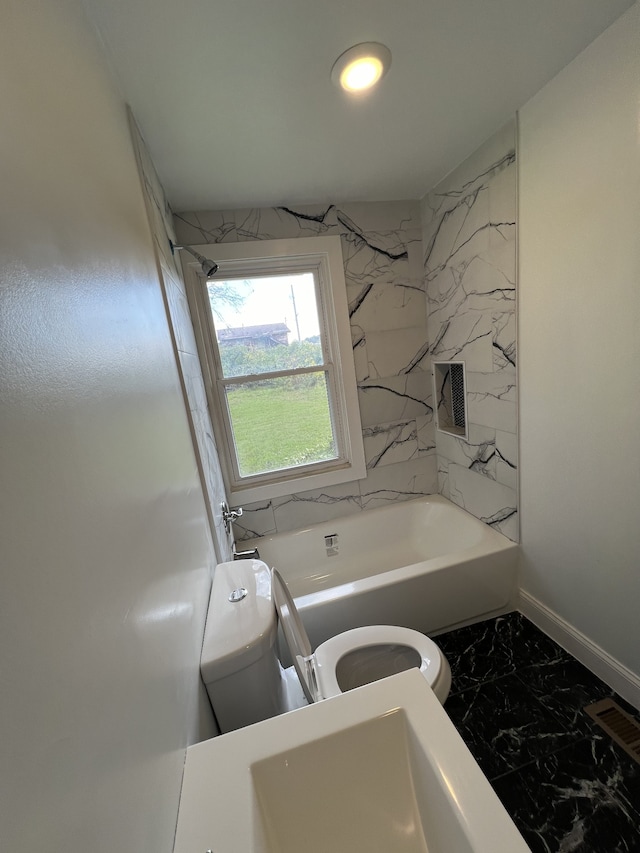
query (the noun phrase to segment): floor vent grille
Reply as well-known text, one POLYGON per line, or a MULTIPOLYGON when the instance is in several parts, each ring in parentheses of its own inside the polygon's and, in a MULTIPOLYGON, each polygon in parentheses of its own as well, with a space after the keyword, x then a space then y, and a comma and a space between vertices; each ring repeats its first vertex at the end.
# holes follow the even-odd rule
POLYGON ((640 725, 633 717, 628 714, 612 699, 605 699, 584 707, 585 712, 619 745, 633 758, 640 764, 640 725))

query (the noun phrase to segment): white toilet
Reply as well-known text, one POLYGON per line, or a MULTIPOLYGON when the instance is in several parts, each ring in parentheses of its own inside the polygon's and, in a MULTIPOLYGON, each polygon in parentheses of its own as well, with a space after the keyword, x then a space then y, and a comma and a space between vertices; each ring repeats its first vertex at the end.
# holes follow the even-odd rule
POLYGON ((414 667, 419 668, 440 702, 444 703, 451 685, 451 672, 447 660, 432 640, 417 631, 396 626, 369 626, 346 631, 320 644, 314 654, 293 600, 277 570, 272 573, 263 561, 252 559, 221 563, 215 569, 201 659, 201 673, 221 731, 225 733, 414 667), (295 667, 282 668, 277 655, 277 614, 295 667))

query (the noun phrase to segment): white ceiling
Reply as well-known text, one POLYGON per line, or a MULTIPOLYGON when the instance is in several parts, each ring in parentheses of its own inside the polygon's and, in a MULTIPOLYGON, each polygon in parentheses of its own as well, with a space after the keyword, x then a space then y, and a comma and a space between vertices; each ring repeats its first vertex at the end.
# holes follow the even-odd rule
POLYGON ((84 0, 126 97, 138 121, 172 205, 176 211, 308 203, 419 198, 506 121, 527 100, 632 4, 632 0, 179 0, 84 0), (392 67, 376 91, 356 101, 340 92, 329 82, 332 63, 346 48, 361 41, 380 41, 392 49, 392 67))

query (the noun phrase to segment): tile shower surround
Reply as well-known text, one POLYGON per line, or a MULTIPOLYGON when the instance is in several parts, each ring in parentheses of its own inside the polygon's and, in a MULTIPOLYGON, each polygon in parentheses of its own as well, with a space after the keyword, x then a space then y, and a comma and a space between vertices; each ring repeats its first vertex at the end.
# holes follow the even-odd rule
POLYGON ((430 354, 434 361, 464 361, 466 366, 468 441, 437 431, 438 491, 517 542, 518 538, 517 497, 516 329, 516 177, 515 126, 513 122, 504 127, 424 197, 421 206, 422 231, 430 354))
POLYGON ((398 202, 272 208, 268 209, 177 214, 175 218, 177 240, 190 244, 338 235, 342 244, 367 471, 367 479, 244 505, 244 516, 233 526, 237 540, 286 531, 401 500, 437 493, 437 479, 429 348, 427 336, 426 305, 418 202, 398 202))
POLYGON ((451 664, 453 681, 445 709, 534 853, 627 853, 640 850, 640 767, 584 713, 583 706, 612 695, 626 711, 638 716, 637 712, 581 664, 517 612, 439 635, 436 640, 451 664))
MULTIPOLYGON (((244 505, 245 515, 234 527, 237 540, 291 530, 382 505, 440 492, 510 537, 517 539, 515 492, 516 457, 515 414, 515 372, 509 389, 494 387, 493 377, 479 376, 474 386, 473 406, 478 415, 471 425, 470 444, 438 438, 438 450, 444 462, 438 467, 433 416, 430 339, 427 324, 427 297, 420 206, 417 202, 399 202, 290 207, 176 214, 174 222, 178 241, 191 244, 302 237, 338 234, 342 241, 367 471, 367 479, 244 505)), ((503 232, 508 237, 492 257, 493 270, 502 280, 504 300, 475 285, 472 309, 490 324, 488 350, 504 351, 515 361, 515 339, 510 337, 515 327, 514 283, 515 245, 512 232, 503 232)), ((515 168, 504 170, 500 165, 476 179, 475 193, 484 200, 490 181, 501 174, 491 190, 496 200, 515 198, 515 168)), ((513 133, 502 133, 488 152, 502 163, 513 164, 513 133)), ((467 302, 457 299, 455 308, 469 317, 467 302)), ((458 330, 466 321, 449 320, 449 329, 458 330)), ((465 288, 474 281, 475 268, 467 273, 465 288)), ((479 204, 473 215, 483 210, 489 215, 486 205, 479 204)), ((441 334, 436 355, 443 357, 441 334)), ((438 211, 429 208, 430 224, 438 211)), ((481 232, 487 231, 487 223, 478 226, 481 232)))

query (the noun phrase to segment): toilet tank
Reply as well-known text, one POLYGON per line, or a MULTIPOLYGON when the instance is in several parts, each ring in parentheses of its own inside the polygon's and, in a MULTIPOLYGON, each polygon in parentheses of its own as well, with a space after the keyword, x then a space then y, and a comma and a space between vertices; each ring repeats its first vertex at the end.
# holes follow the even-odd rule
POLYGON ((252 559, 220 563, 215 567, 201 658, 201 674, 222 734, 274 716, 285 710, 282 680, 276 647, 277 629, 276 615, 272 595, 270 570, 264 562, 252 559))

